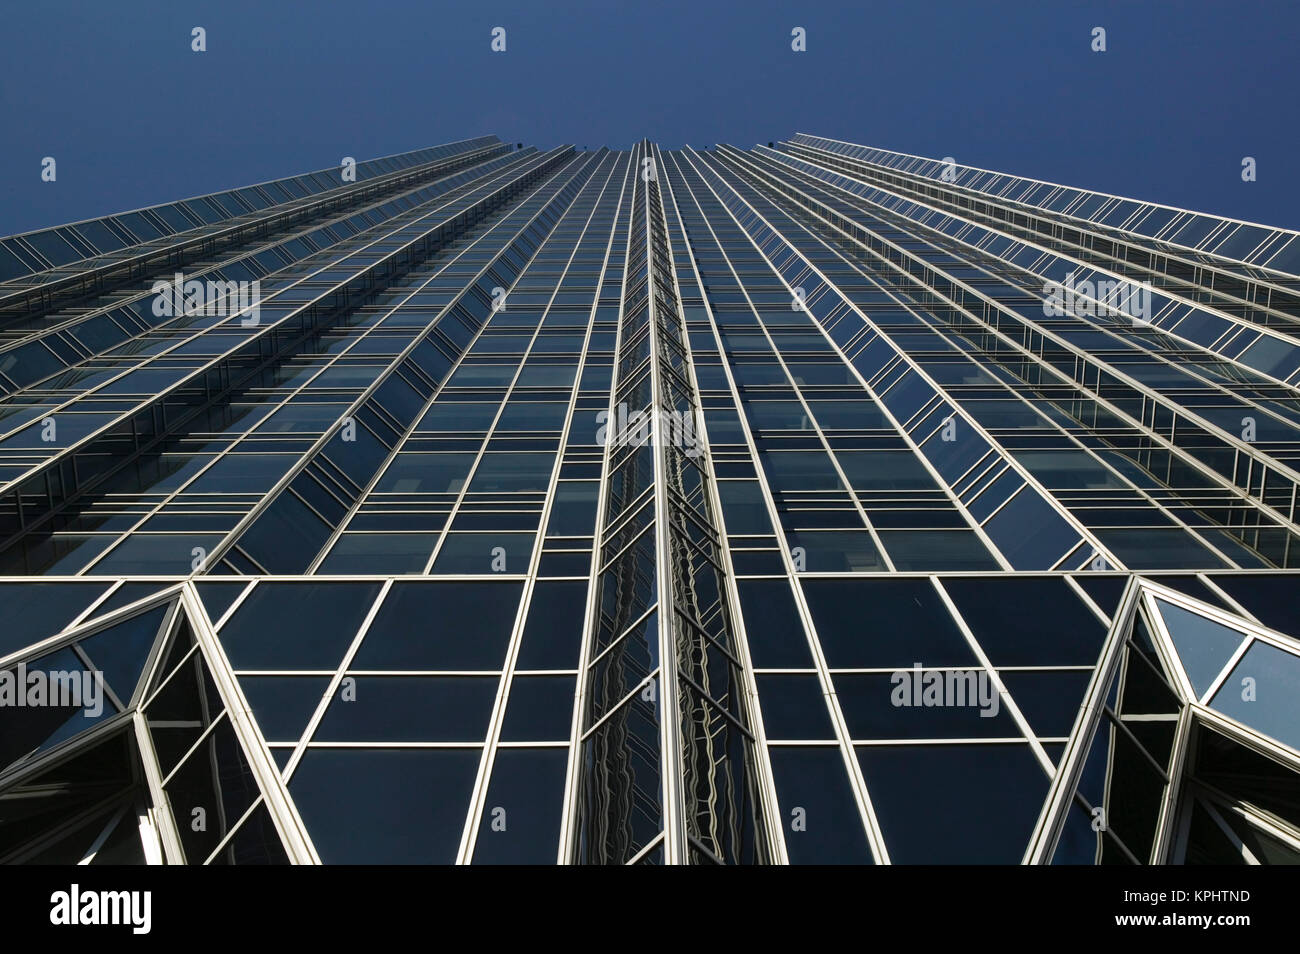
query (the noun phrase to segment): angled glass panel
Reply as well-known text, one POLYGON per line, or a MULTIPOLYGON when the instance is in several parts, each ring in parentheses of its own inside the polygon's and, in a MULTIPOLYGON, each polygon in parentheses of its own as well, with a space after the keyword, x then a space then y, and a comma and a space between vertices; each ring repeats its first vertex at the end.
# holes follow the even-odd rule
POLYGON ((125 705, 129 705, 170 604, 165 604, 122 621, 79 642, 79 647, 90 661, 93 669, 102 672, 104 681, 125 705))
POLYGON ((1198 697, 1205 693, 1244 639, 1245 634, 1176 605, 1157 599, 1156 604, 1176 649, 1181 663, 1198 697))
POLYGON ((469 806, 471 792, 481 753, 476 749, 347 749, 313 748, 308 750, 290 778, 288 789, 323 862, 327 864, 449 864, 454 862, 469 806))
POLYGON ((0 629, 0 654, 6 655, 54 635, 79 615, 82 610, 108 589, 108 583, 0 583, 0 605, 5 606, 5 623, 0 629))
POLYGON ((329 683, 328 677, 244 675, 239 678, 240 687, 251 709, 253 717, 265 740, 269 742, 295 742, 300 739, 317 707, 323 698, 329 683))
POLYGON ((1300 657, 1257 639, 1250 647, 1210 703, 1213 708, 1295 749, 1300 749, 1300 657))
POLYGON ((893 746, 857 746, 857 753, 890 858, 895 864, 1019 864, 1047 793, 1049 778, 1027 745, 969 744, 963 745, 893 746), (956 779, 979 780, 974 785, 953 784, 956 779))
POLYGON ((841 751, 837 746, 815 747, 770 746, 769 751, 775 781, 786 848, 791 862, 795 864, 871 864, 874 860, 868 844, 862 817, 855 802, 841 751))
POLYGON ((337 668, 379 591, 378 583, 324 583, 263 581, 257 586, 220 630, 219 638, 234 669, 323 670, 337 668))
POLYGON ((60 743, 79 735, 115 714, 117 710, 105 696, 102 683, 70 648, 65 647, 31 661, 0 671, 0 706, 4 713, 0 726, 0 771, 34 757, 60 743))
POLYGON ((522 584, 506 582, 398 582, 393 585, 351 664, 354 670, 498 670, 502 667, 522 590, 522 584))
POLYGON ((557 857, 563 800, 567 750, 562 748, 500 748, 496 754, 473 857, 474 864, 553 864, 557 857))

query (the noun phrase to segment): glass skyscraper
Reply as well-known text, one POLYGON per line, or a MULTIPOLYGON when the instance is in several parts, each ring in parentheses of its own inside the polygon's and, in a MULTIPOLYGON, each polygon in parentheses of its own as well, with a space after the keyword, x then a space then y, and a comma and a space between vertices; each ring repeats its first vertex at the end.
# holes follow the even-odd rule
POLYGON ((0 861, 11 863, 752 863, 1261 864, 1300 862, 1300 233, 808 135, 769 148, 539 150, 481 137, 2 239, 0 247, 0 861))

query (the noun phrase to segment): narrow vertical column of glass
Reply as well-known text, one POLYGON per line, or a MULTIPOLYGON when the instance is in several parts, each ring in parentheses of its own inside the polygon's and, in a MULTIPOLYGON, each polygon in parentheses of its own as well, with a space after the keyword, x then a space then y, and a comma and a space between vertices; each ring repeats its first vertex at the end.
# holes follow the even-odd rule
POLYGON ((606 484, 595 608, 588 635, 580 819, 575 859, 583 863, 763 863, 772 858, 758 776, 758 758, 733 623, 735 599, 726 569, 705 448, 698 431, 699 400, 677 296, 666 215, 658 182, 659 151, 645 142, 636 150, 637 176, 625 272, 615 380, 606 432, 606 484))

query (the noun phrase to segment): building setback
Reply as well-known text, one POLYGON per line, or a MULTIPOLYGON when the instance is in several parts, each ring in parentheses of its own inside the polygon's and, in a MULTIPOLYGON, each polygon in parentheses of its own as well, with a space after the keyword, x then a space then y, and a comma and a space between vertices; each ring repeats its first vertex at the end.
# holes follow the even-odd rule
POLYGON ((800 133, 772 148, 525 149, 486 136, 0 240, 0 804, 0 863, 800 863, 1259 864, 1300 862, 1300 523, 1300 233, 800 133))

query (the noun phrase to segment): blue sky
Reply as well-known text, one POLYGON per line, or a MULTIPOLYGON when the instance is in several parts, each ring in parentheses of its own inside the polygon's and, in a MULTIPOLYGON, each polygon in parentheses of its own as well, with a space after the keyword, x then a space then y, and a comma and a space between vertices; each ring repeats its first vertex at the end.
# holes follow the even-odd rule
POLYGON ((0 18, 0 182, 0 234, 8 234, 324 167, 487 133, 543 147, 566 142, 623 147, 646 135, 664 146, 767 143, 800 130, 1282 226, 1300 228, 1300 64, 1295 45, 1300 5, 1290 2, 1006 0, 1002 2, 755 0, 748 2, 448 2, 437 0, 270 0, 71 2, 10 0, 0 18), (39 164, 45 155, 57 158, 57 182, 42 183, 39 164), (207 53, 190 51, 193 26, 207 29, 207 53), (1257 158, 1257 182, 1241 181, 1242 157, 1257 158), (507 28, 505 53, 489 49, 493 26, 507 28), (1107 52, 1089 49, 1095 25, 1107 29, 1107 52), (807 52, 790 50, 795 25, 807 30, 807 52))

